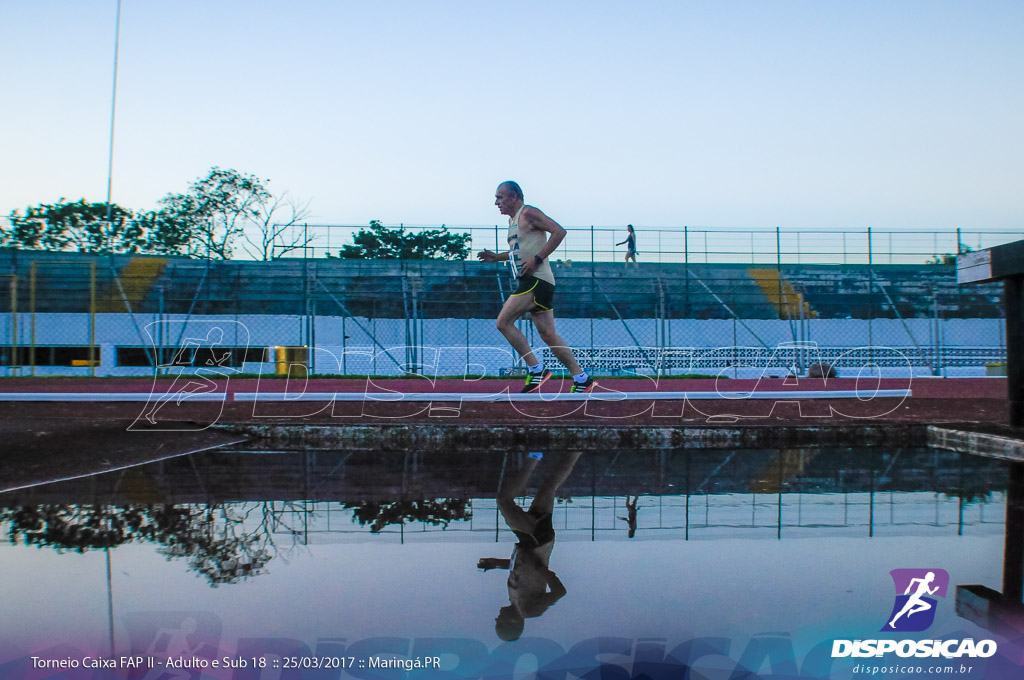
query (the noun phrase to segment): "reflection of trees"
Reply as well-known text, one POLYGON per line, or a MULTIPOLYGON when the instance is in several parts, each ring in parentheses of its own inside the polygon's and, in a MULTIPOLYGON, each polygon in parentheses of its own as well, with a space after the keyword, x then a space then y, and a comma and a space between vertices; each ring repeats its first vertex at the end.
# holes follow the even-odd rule
POLYGON ((0 522, 9 522, 8 533, 12 542, 78 552, 112 547, 137 541, 153 542, 161 547, 157 551, 169 558, 185 559, 190 568, 206 577, 211 584, 235 583, 261 573, 276 553, 269 528, 270 507, 266 504, 250 506, 216 505, 203 506, 131 505, 122 507, 107 505, 63 505, 51 504, 0 509, 0 522), (262 511, 258 523, 249 516, 256 510, 262 511))
POLYGON ((143 520, 138 510, 117 508, 112 506, 79 506, 54 504, 0 509, 0 520, 10 522, 9 533, 12 543, 17 544, 20 537, 28 545, 56 547, 59 552, 67 548, 82 553, 87 550, 113 547, 136 540, 138 529, 143 520))
POLYGON ((162 546, 157 551, 170 558, 184 558, 192 569, 202 574, 215 586, 222 583, 235 583, 264 572, 265 565, 274 557, 274 546, 266 520, 268 511, 266 504, 259 504, 264 516, 255 530, 246 530, 245 524, 252 509, 244 514, 238 511, 238 507, 225 505, 162 507, 153 511, 153 523, 145 528, 144 534, 147 539, 162 546))
POLYGON ((467 520, 472 517, 471 503, 466 499, 419 499, 385 502, 369 502, 345 503, 344 508, 354 508, 353 518, 363 525, 370 525, 371 532, 378 533, 389 525, 417 521, 446 527, 452 521, 467 520))

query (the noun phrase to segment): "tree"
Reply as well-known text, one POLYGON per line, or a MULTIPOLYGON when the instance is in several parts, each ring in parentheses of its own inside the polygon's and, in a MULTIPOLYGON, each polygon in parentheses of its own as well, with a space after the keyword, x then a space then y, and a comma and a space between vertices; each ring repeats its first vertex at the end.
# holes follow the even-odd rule
POLYGON ((309 215, 308 203, 302 204, 283 194, 277 198, 267 189, 265 181, 253 175, 213 166, 207 175, 191 183, 186 193, 169 194, 160 200, 160 209, 139 218, 151 235, 150 246, 154 251, 165 254, 229 260, 238 241, 244 241, 242 247, 249 255, 261 260, 269 260, 306 245, 313 239, 295 234, 293 228, 309 215))
POLYGON ((309 215, 308 205, 295 201, 285 193, 276 198, 256 176, 213 166, 206 176, 191 183, 186 193, 170 194, 161 199, 159 210, 138 214, 114 204, 87 203, 84 198, 69 204, 62 198, 56 203, 27 208, 24 215, 14 211, 9 215, 10 227, 0 226, 0 245, 30 249, 103 253, 151 253, 195 257, 229 259, 239 239, 244 241, 243 247, 249 255, 262 260, 269 260, 305 246, 313 239, 293 229, 309 215))
POLYGON ((149 217, 153 231, 153 246, 157 252, 218 259, 229 259, 233 251, 234 243, 243 233, 247 222, 260 218, 259 205, 271 199, 271 195, 258 177, 214 166, 206 176, 191 183, 187 193, 169 194, 159 201, 161 208, 149 217))
POLYGON ((297 231, 297 226, 309 216, 308 202, 303 204, 291 198, 285 192, 280 198, 271 197, 269 201, 260 202, 257 206, 258 217, 253 221, 255 228, 246 230, 245 240, 248 245, 244 247, 247 253, 257 259, 268 261, 292 251, 300 249, 312 242, 313 238, 306 235, 304 231, 297 231), (276 219, 286 220, 281 222, 276 219))
POLYGON ((135 218, 133 212, 115 204, 99 203, 88 203, 84 198, 70 204, 62 198, 56 203, 28 207, 23 215, 14 210, 9 216, 10 227, 0 226, 0 244, 28 249, 98 253, 134 253, 147 252, 149 248, 147 224, 135 218))
POLYGON ((470 233, 458 234, 449 232, 443 224, 440 229, 407 232, 404 228, 395 229, 384 227, 379 220, 372 220, 369 224, 369 229, 363 228, 353 236, 354 245, 345 245, 338 253, 338 257, 348 259, 396 259, 419 260, 427 259, 466 260, 470 250, 470 233))

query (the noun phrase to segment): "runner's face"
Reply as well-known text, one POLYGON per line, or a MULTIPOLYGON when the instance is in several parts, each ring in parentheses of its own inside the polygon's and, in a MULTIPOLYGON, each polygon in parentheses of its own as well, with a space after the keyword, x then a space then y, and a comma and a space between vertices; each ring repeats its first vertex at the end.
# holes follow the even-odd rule
POLYGON ((501 185, 497 190, 495 196, 495 205, 498 207, 501 214, 509 216, 513 216, 517 201, 515 196, 508 187, 501 185))

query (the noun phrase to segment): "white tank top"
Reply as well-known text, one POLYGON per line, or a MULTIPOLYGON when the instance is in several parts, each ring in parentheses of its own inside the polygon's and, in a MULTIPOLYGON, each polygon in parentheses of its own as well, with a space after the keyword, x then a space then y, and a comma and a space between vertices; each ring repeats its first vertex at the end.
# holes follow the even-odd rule
MULTIPOLYGON (((539 230, 530 230, 521 234, 519 230, 519 217, 526 206, 524 205, 509 220, 509 226, 507 239, 509 247, 509 261, 513 279, 519 279, 522 263, 532 259, 540 252, 547 240, 546 232, 539 230)), ((545 258, 534 273, 535 277, 554 285, 555 281, 549 261, 545 258)))

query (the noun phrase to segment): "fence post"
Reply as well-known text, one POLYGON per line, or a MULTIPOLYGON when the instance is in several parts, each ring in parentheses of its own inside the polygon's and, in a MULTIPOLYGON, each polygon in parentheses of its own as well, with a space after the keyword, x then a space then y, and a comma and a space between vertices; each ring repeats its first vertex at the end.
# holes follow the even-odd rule
POLYGON ((934 285, 932 289, 933 301, 933 329, 934 357, 932 365, 932 376, 938 376, 941 365, 941 344, 939 320, 939 310, 938 295, 934 285))
POLYGON ((738 323, 737 318, 733 315, 732 324, 733 335, 732 358, 731 356, 733 367, 733 378, 738 380, 738 329, 737 327, 738 323))
POLYGON ((806 348, 805 349, 806 339, 806 329, 805 324, 806 322, 804 308, 804 296, 802 291, 797 294, 797 300, 799 307, 799 317, 800 321, 799 330, 799 340, 797 358, 798 375, 804 373, 806 348))
POLYGON ((779 319, 783 319, 783 312, 784 306, 782 280, 781 263, 781 234, 780 227, 776 226, 776 233, 777 257, 777 287, 778 303, 779 319))
POLYGON ((18 341, 18 322, 17 299, 17 273, 11 275, 10 290, 12 321, 11 368, 11 375, 16 377, 20 365, 18 361, 18 353, 19 348, 18 341))
POLYGON ((589 306, 590 312, 590 356, 592 357, 594 353, 594 311, 595 288, 596 284, 595 277, 595 264, 592 257, 591 260, 590 296, 589 306))
POLYGON ((874 287, 873 264, 872 237, 871 228, 868 226, 867 233, 868 261, 869 271, 868 330, 869 359, 873 359, 873 329, 872 325, 874 313, 874 287))
POLYGON ((96 339, 96 261, 90 262, 90 312, 89 335, 89 372, 91 377, 95 376, 96 352, 95 337, 96 339))
POLYGON ((154 361, 154 375, 160 375, 160 368, 164 362, 164 344, 166 331, 164 322, 165 310, 165 300, 166 290, 164 282, 159 282, 159 288, 157 326, 156 325, 157 335, 156 339, 157 347, 157 352, 154 361))
POLYGON ((684 224, 684 263, 686 271, 684 290, 684 318, 688 318, 690 311, 690 286, 689 263, 688 238, 688 226, 684 224))
POLYGON ((35 377, 36 359, 36 285, 37 263, 33 261, 30 265, 30 297, 29 301, 30 317, 30 348, 29 352, 30 368, 30 375, 35 377))

